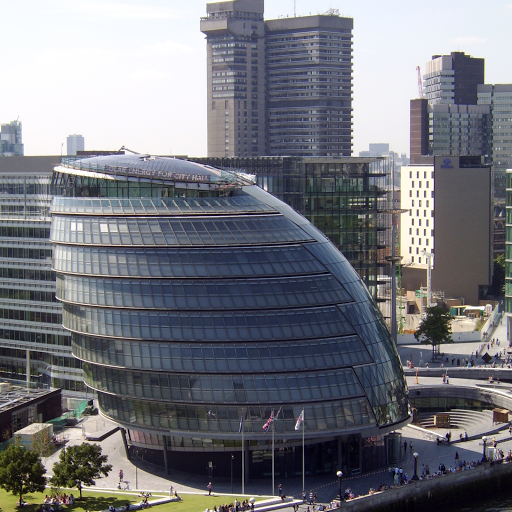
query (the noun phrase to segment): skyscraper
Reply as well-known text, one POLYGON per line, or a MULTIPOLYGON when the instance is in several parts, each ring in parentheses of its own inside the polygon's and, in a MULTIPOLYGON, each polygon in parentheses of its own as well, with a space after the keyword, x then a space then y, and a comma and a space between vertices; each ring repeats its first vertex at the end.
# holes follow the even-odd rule
POLYGON ((234 0, 207 4, 207 17, 201 20, 201 31, 207 35, 207 73, 208 89, 207 112, 208 134, 208 155, 222 157, 235 155, 246 156, 256 156, 265 154, 265 27, 263 19, 264 0, 234 0))
POLYGON ((512 84, 500 84, 492 85, 480 85, 478 88, 478 104, 485 108, 490 108, 492 113, 492 126, 490 140, 494 177, 494 191, 495 201, 503 205, 505 202, 506 178, 506 171, 512 167, 512 84))
POLYGON ((492 149, 490 145, 491 119, 490 106, 477 105, 477 86, 484 83, 484 59, 471 57, 461 52, 453 52, 443 56, 435 55, 426 65, 426 72, 423 77, 423 88, 425 99, 411 100, 411 163, 421 163, 421 156, 490 156, 492 149))
POLYGON ((0 156, 24 156, 24 147, 22 141, 22 126, 20 121, 13 121, 12 122, 0 125, 0 156))
POLYGON ((207 35, 208 74, 208 157, 255 156, 350 156, 352 145, 352 37, 353 19, 339 16, 339 11, 331 10, 325 15, 263 20, 264 0, 235 0, 207 4, 207 17, 201 20, 201 30, 207 35))
POLYGON ((67 137, 67 156, 76 156, 77 151, 84 151, 84 138, 82 135, 78 135, 74 134, 67 137))
POLYGON ((267 154, 273 156, 351 156, 352 146, 352 39, 353 19, 338 16, 333 10, 329 15, 284 18, 266 21, 267 145, 267 154))
POLYGON ((471 57, 463 52, 452 52, 451 54, 442 56, 434 55, 431 61, 427 62, 424 78, 424 89, 425 95, 430 105, 444 104, 467 105, 475 105, 477 101, 477 86, 484 83, 484 59, 471 57))

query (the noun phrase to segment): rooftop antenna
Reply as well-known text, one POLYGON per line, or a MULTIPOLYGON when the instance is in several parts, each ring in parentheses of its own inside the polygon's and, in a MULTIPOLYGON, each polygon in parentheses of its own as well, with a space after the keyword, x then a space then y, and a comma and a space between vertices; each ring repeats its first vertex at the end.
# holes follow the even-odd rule
POLYGON ((294 0, 294 17, 296 17, 296 0, 294 0))

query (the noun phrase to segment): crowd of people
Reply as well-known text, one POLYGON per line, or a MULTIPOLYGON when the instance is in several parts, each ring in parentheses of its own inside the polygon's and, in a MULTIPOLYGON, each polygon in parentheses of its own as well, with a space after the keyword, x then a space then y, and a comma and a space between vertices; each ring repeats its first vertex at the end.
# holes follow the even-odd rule
MULTIPOLYGON (((235 498, 234 502, 227 504, 223 504, 218 507, 214 505, 213 512, 243 512, 251 510, 254 511, 254 503, 246 499, 241 502, 235 498)), ((211 512, 209 508, 204 512, 211 512)))
POLYGON ((46 495, 40 508, 40 512, 53 512, 61 509, 62 505, 73 505, 75 501, 75 498, 73 494, 68 495, 65 493, 52 496, 46 495))

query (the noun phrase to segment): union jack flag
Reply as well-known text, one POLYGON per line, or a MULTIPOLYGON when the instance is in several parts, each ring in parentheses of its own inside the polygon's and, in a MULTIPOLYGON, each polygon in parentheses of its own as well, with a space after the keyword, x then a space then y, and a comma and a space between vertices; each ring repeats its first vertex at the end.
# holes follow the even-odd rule
POLYGON ((274 410, 272 410, 269 418, 265 424, 262 427, 265 433, 266 432, 269 430, 271 424, 274 420, 274 410))

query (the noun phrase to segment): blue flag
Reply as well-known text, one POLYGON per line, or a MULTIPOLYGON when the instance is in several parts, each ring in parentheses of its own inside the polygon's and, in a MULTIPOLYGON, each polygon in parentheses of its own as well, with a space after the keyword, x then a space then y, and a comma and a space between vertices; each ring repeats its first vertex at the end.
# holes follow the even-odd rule
POLYGON ((244 418, 243 420, 243 414, 240 419, 239 432, 240 434, 242 431, 244 418))

